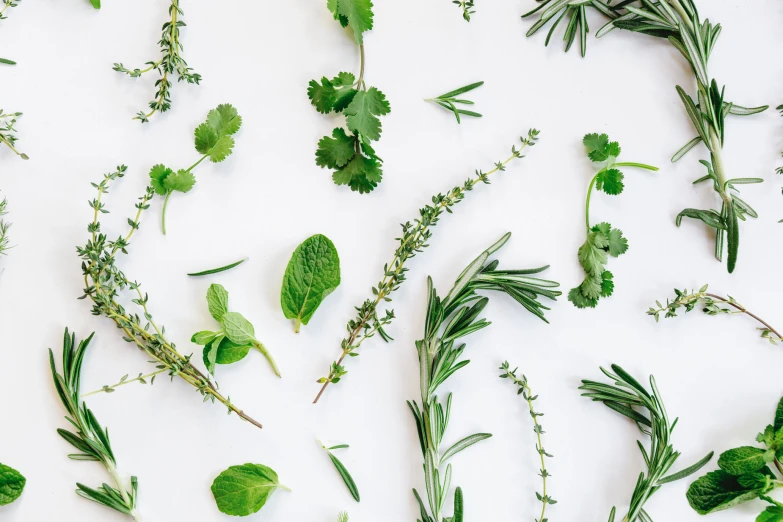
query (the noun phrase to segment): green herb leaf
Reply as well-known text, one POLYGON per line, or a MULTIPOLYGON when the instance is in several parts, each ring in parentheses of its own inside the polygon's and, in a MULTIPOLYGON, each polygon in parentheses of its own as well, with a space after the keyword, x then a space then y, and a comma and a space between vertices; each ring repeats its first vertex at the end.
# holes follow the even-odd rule
POLYGON ((220 320, 228 339, 237 344, 242 345, 250 344, 256 342, 254 328, 252 324, 240 314, 236 312, 226 312, 220 320))
POLYGON ((249 353, 249 350, 254 347, 248 344, 240 345, 233 342, 227 338, 223 338, 218 347, 215 359, 215 363, 223 365, 232 364, 241 360, 249 353))
POLYGON ((26 483, 26 479, 17 471, 10 467, 0 463, 0 506, 9 504, 17 499, 22 493, 26 483))
POLYGON ((356 483, 341 461, 328 450, 327 453, 344 482, 350 493, 356 502, 360 502, 360 495, 356 483))
POLYGON ((347 135, 343 128, 335 128, 332 134, 332 138, 325 136, 319 141, 316 153, 316 164, 321 167, 325 167, 331 169, 336 169, 344 167, 355 155, 355 137, 347 135))
POLYGON ((201 331, 194 334, 191 339, 191 342, 201 346, 205 346, 218 336, 218 332, 207 331, 201 331))
POLYGON ((171 169, 161 164, 153 166, 149 174, 151 179, 150 183, 157 194, 164 196, 169 192, 165 185, 165 181, 173 172, 171 169))
POLYGON ((216 321, 221 322, 223 317, 228 311, 228 292, 222 285, 213 283, 208 289, 206 297, 210 314, 216 321))
POLYGON ((211 489, 219 510, 225 514, 236 516, 246 516, 258 512, 265 504, 277 488, 289 489, 279 483, 277 473, 265 465, 247 463, 243 465, 233 466, 222 472, 213 482, 211 489))
POLYGON ((374 86, 365 91, 358 91, 345 110, 347 124, 349 129, 354 132, 358 133, 373 141, 380 139, 381 133, 381 123, 377 116, 387 115, 390 111, 390 106, 384 94, 374 86))
POLYGON ((774 429, 776 433, 783 428, 783 398, 781 398, 778 404, 776 411, 774 423, 774 429))
POLYGON ((340 265, 338 253, 333 243, 325 235, 317 234, 307 239, 296 248, 286 268, 281 291, 281 305, 286 318, 295 320, 295 331, 298 332, 301 324, 307 325, 315 312, 325 298, 340 285, 340 265))
POLYGON ((750 446, 745 446, 729 450, 721 454, 718 463, 719 467, 724 471, 734 476, 738 476, 757 471, 766 466, 765 454, 764 450, 750 446))
POLYGON ((229 270, 244 263, 249 258, 245 258, 230 264, 221 267, 194 273, 189 273, 186 275, 193 277, 197 277, 215 274, 229 270))
POLYGON ((760 490, 744 488, 738 481, 736 477, 722 470, 717 470, 708 473, 691 484, 687 493, 687 498, 692 508, 700 514, 707 514, 727 509, 744 502, 757 498, 760 490))
MULTIPOLYGON (((373 11, 372 13, 373 3, 369 0, 337 0, 336 4, 336 13, 347 20, 349 25, 354 33, 354 38, 357 44, 363 44, 363 33, 373 28, 373 11)), ((330 2, 333 6, 334 1, 330 2)))
POLYGON ((175 173, 171 173, 164 178, 163 183, 164 188, 168 191, 176 191, 186 193, 192 189, 196 182, 195 176, 189 171, 181 169, 175 173))
POLYGON ((215 367, 218 349, 223 339, 225 338, 224 335, 220 334, 207 343, 204 348, 202 358, 205 365, 210 374, 215 375, 215 367))
POLYGON ((597 177, 596 182, 596 189, 604 191, 607 195, 617 195, 621 194, 624 188, 624 184, 623 182, 624 176, 622 172, 615 168, 611 168, 601 172, 597 177))
POLYGON ((769 506, 756 518, 756 522, 783 522, 783 507, 772 505, 774 506, 769 506))

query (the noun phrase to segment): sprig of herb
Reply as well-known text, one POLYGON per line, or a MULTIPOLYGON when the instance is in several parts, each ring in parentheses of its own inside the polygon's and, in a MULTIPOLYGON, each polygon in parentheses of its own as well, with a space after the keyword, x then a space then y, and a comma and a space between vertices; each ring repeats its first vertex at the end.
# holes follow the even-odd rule
POLYGON ((587 229, 587 239, 578 251, 578 259, 586 275, 582 283, 569 292, 568 299, 578 308, 595 308, 600 298, 611 296, 614 290, 613 274, 605 268, 609 256, 617 258, 628 250, 628 242, 621 230, 613 227, 605 222, 592 226, 590 220, 590 205, 593 189, 601 191, 608 195, 616 196, 624 191, 624 175, 617 167, 630 167, 658 171, 657 167, 631 162, 616 162, 621 152, 619 143, 609 141, 607 134, 587 134, 583 140, 589 160, 604 166, 594 176, 589 184, 585 207, 585 221, 587 229))
POLYGON ((455 98, 455 97, 475 89, 483 85, 484 81, 479 81, 446 93, 434 98, 425 99, 425 101, 434 103, 454 113, 454 114, 459 125, 461 122, 460 114, 467 116, 480 118, 483 115, 475 112, 457 108, 456 104, 469 105, 474 105, 474 102, 464 99, 455 98))
POLYGON ((0 506, 7 505, 18 499, 21 495, 26 484, 26 479, 21 473, 7 465, 0 463, 0 506))
MULTIPOLYGON (((360 503, 360 494, 357 485, 345 466, 332 452, 333 450, 340 449, 346 449, 350 447, 346 444, 343 444, 327 447, 319 441, 318 442, 326 452, 355 501, 360 503)), ((347 514, 345 514, 345 518, 347 521, 347 514)))
POLYGON ((3 198, 0 202, 0 255, 7 255, 7 252, 10 248, 10 239, 8 235, 8 231, 11 225, 11 224, 3 219, 3 216, 7 215, 7 199, 3 198))
POLYGON ((465 21, 470 22, 471 18, 471 15, 475 14, 474 0, 452 0, 452 3, 460 7, 463 13, 463 17, 465 21))
POLYGON ((725 101, 725 87, 720 88, 715 80, 708 77, 708 63, 722 27, 700 19, 694 0, 624 0, 613 6, 609 0, 593 0, 589 2, 567 2, 563 0, 544 0, 539 7, 523 16, 528 16, 544 8, 540 18, 527 33, 531 36, 559 14, 547 37, 546 44, 561 20, 569 19, 565 37, 568 50, 579 30, 583 57, 586 51, 586 35, 587 31, 586 8, 591 7, 609 18, 609 22, 597 33, 598 38, 617 28, 667 39, 688 61, 694 73, 698 92, 694 100, 680 85, 676 88, 697 135, 673 155, 672 161, 676 162, 699 143, 703 143, 710 153, 710 161, 701 161, 708 173, 693 184, 712 180, 714 190, 721 200, 721 211, 686 208, 677 217, 677 226, 686 217, 700 220, 716 231, 715 257, 722 261, 724 249, 728 252, 727 268, 730 274, 736 267, 739 244, 739 221, 749 217, 756 218, 757 214, 748 204, 737 196, 737 185, 759 183, 764 180, 756 178, 727 178, 722 157, 725 137, 725 122, 728 115, 746 116, 763 112, 768 106, 749 108, 725 101))
POLYGON ((112 320, 121 331, 123 340, 136 346, 151 358, 158 370, 166 370, 172 379, 177 376, 197 389, 206 401, 219 402, 243 419, 260 428, 261 424, 250 417, 219 392, 216 385, 190 362, 191 355, 185 356, 179 353, 174 345, 165 337, 165 329, 154 321, 148 307, 149 295, 140 291, 140 283, 129 280, 116 264, 116 257, 121 253, 128 255, 131 237, 140 226, 141 213, 148 209, 155 194, 152 185, 148 187, 135 206, 137 210, 134 218, 128 219, 129 231, 115 240, 110 240, 102 230, 99 215, 109 213, 102 200, 109 188, 109 184, 125 175, 127 168, 123 164, 114 172, 106 174, 100 184, 93 183, 99 195, 88 203, 93 210, 93 219, 87 227, 90 237, 85 245, 77 247, 77 252, 82 261, 82 271, 84 278, 84 293, 81 299, 90 298, 93 303, 92 314, 112 320), (132 303, 140 308, 141 314, 129 312, 119 301, 121 293, 125 296, 126 291, 133 296, 132 303))
POLYGON ((349 522, 348 513, 344 511, 340 513, 339 512, 337 522, 349 522))
POLYGON ((783 476, 783 398, 778 404, 773 424, 769 424, 756 438, 757 442, 763 444, 764 448, 752 446, 744 446, 729 450, 721 454, 718 460, 719 470, 710 472, 696 480, 688 489, 687 496, 690 505, 697 513, 704 515, 731 508, 740 504, 759 498, 765 501, 769 504, 756 520, 758 522, 780 522, 783 518, 783 504, 772 499, 768 495, 772 490, 783 487, 783 481, 770 467, 771 463, 783 476))
POLYGON ((15 134, 17 131, 14 126, 22 113, 4 113, 2 109, 0 109, 0 142, 6 145, 13 152, 20 157, 25 160, 30 158, 24 153, 19 152, 14 146, 18 139, 15 134))
POLYGON ((236 267, 242 264, 248 260, 248 258, 244 258, 240 260, 221 267, 215 268, 193 273, 186 274, 191 277, 199 277, 224 272, 236 267))
POLYGON ((69 455, 70 459, 81 461, 96 461, 102 464, 116 486, 111 486, 105 483, 96 489, 77 483, 76 494, 129 516, 135 521, 139 519, 136 510, 138 495, 138 481, 135 476, 131 477, 131 488, 127 489, 117 471, 116 459, 111 446, 108 431, 101 426, 93 413, 80 398, 80 388, 81 370, 84 356, 94 334, 76 344, 76 337, 66 327, 64 335, 62 359, 62 373, 58 373, 53 350, 49 350, 51 371, 55 386, 61 401, 68 414, 66 418, 76 429, 76 433, 63 429, 57 429, 58 434, 80 452, 69 455))
POLYGON ((180 28, 187 26, 181 17, 185 14, 179 6, 181 0, 172 0, 168 11, 170 18, 162 27, 162 35, 159 43, 162 57, 158 60, 146 62, 147 68, 129 70, 121 63, 115 63, 112 70, 126 74, 132 78, 137 78, 154 70, 161 76, 155 83, 157 90, 155 97, 148 105, 152 112, 139 111, 133 119, 138 120, 142 123, 148 122, 150 117, 157 112, 167 112, 171 106, 171 92, 172 80, 175 74, 178 82, 185 81, 190 84, 199 84, 202 78, 200 74, 194 72, 181 55, 183 48, 180 35, 180 28))
POLYGON ((194 132, 195 149, 202 156, 187 169, 181 169, 175 172, 171 169, 161 164, 153 166, 149 174, 152 186, 157 194, 165 197, 161 217, 162 233, 166 235, 166 212, 171 195, 175 192, 188 193, 196 183, 196 179, 192 171, 207 158, 213 163, 218 163, 223 161, 232 154, 235 143, 233 135, 237 133, 241 127, 242 119, 237 110, 230 104, 222 104, 208 113, 207 120, 196 128, 194 132))
POLYGON ((342 365, 345 358, 359 356, 358 349, 364 341, 372 337, 377 333, 386 342, 393 339, 383 330, 394 320, 394 310, 385 310, 384 315, 380 315, 378 308, 380 304, 390 302, 391 296, 406 281, 406 262, 424 250, 432 236, 432 227, 436 226, 444 212, 452 214, 454 206, 463 200, 464 196, 481 183, 489 184, 489 177, 496 172, 505 170, 507 165, 513 160, 523 158, 522 150, 526 147, 535 145, 539 134, 539 130, 531 129, 526 137, 520 138, 522 144, 520 148, 512 147, 511 156, 504 161, 497 162, 492 170, 485 172, 477 170, 475 176, 444 194, 438 194, 432 197, 432 205, 427 205, 419 210, 420 218, 402 224, 402 236, 398 238, 399 244, 390 263, 384 265, 383 278, 372 290, 373 296, 357 308, 357 317, 349 321, 346 327, 348 334, 341 342, 341 354, 338 360, 332 363, 326 376, 317 381, 323 385, 313 403, 318 401, 330 383, 338 383, 348 372, 342 365))
POLYGON ((457 340, 484 328, 492 324, 479 316, 490 300, 477 294, 479 290, 495 291, 508 294, 530 312, 544 320, 543 311, 549 309, 537 300, 539 295, 554 299, 561 293, 552 289, 559 284, 529 276, 543 271, 546 267, 532 270, 497 270, 499 260, 489 261, 489 257, 505 245, 512 234, 508 233, 482 253, 462 271, 450 292, 443 298, 439 297, 433 285, 432 278, 428 277, 428 300, 424 338, 416 342, 420 371, 421 409, 416 401, 407 401, 416 422, 420 445, 424 459, 424 469, 427 499, 427 506, 415 488, 413 492, 419 505, 422 522, 445 522, 461 520, 464 507, 461 489, 456 488, 453 517, 444 517, 443 511, 451 483, 452 469, 449 459, 470 446, 492 436, 488 433, 478 433, 465 437, 443 452, 439 449, 448 426, 453 394, 448 395, 445 404, 438 400, 437 390, 447 379, 471 361, 460 359, 465 349, 465 344, 456 344, 457 340), (446 469, 442 474, 441 469, 445 463, 446 469))
POLYGON ((556 504, 558 502, 548 494, 547 487, 547 479, 551 476, 546 469, 545 458, 554 458, 543 447, 541 434, 545 433, 538 419, 545 414, 535 411, 533 403, 538 397, 538 395, 533 396, 527 378, 524 374, 520 377, 517 376, 518 369, 511 370, 508 362, 506 360, 499 369, 503 372, 499 377, 505 379, 510 379, 518 388, 518 395, 522 395, 523 399, 527 402, 529 412, 534 424, 533 430, 537 437, 536 450, 539 455, 541 467, 538 475, 542 478, 542 492, 535 491, 536 498, 542 504, 540 516, 534 522, 544 522, 548 520, 545 516, 547 506, 556 504))
POLYGON ((206 297, 210 314, 220 324, 221 329, 217 331, 200 331, 192 335, 191 341, 204 347, 203 354, 203 360, 210 373, 214 375, 216 363, 223 364, 228 364, 239 361, 245 357, 251 348, 259 350, 268 361, 276 376, 281 377, 280 372, 273 357, 262 343, 255 336, 254 326, 242 314, 228 311, 228 293, 222 285, 212 284, 209 288, 206 297))
POLYGON ((677 316, 677 311, 683 308, 685 313, 689 312, 699 306, 705 314, 713 316, 724 314, 744 314, 752 318, 763 326, 757 329, 761 331, 761 337, 776 345, 779 342, 783 342, 783 336, 768 323, 747 309, 730 296, 725 297, 707 292, 709 285, 704 285, 697 291, 691 291, 674 289, 675 298, 671 300, 667 299, 665 307, 661 302, 656 301, 657 308, 650 307, 646 315, 654 316, 657 323, 662 313, 665 318, 672 318, 677 316), (726 304, 729 308, 722 306, 726 304))
POLYGON ((279 483, 278 475, 275 471, 265 465, 248 463, 243 465, 233 466, 222 472, 214 481, 211 487, 218 509, 225 514, 235 516, 247 516, 259 511, 278 488, 291 492, 289 488, 279 483))
POLYGON ((371 143, 380 139, 382 127, 379 117, 388 114, 391 108, 384 94, 375 87, 367 87, 364 79, 365 65, 365 52, 363 33, 373 28, 373 3, 369 0, 328 0, 327 6, 342 27, 351 27, 355 42, 360 48, 361 65, 358 80, 351 72, 341 72, 331 80, 324 76, 320 82, 311 79, 307 92, 312 104, 320 113, 327 114, 332 112, 345 114, 349 134, 341 127, 334 128, 332 137, 326 136, 319 141, 316 153, 316 165, 333 170, 333 182, 338 185, 348 185, 353 192, 368 193, 375 189, 382 179, 382 159, 378 157, 371 143))
POLYGON ((0 8, 0 21, 8 18, 6 11, 10 8, 18 6, 22 0, 2 0, 2 8, 0 8))
MULTIPOLYGON (((631 498, 629 510, 622 522, 647 522, 651 519, 644 509, 644 505, 662 485, 687 477, 700 469, 713 457, 713 451, 694 465, 673 474, 666 475, 681 455, 671 445, 671 437, 678 420, 670 421, 653 376, 650 377, 651 392, 647 390, 629 374, 617 365, 612 364, 613 373, 601 367, 601 371, 614 383, 608 384, 584 379, 579 389, 586 391, 582 395, 594 401, 602 402, 608 407, 634 421, 641 432, 651 438, 649 452, 639 440, 637 443, 642 454, 646 465, 646 472, 640 473, 631 498)), ((614 522, 615 510, 613 508, 608 522, 614 522)))

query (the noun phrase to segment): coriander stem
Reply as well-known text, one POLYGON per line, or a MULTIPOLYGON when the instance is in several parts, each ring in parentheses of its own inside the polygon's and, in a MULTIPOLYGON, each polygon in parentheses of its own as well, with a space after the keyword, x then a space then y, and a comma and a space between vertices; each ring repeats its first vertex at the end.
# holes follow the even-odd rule
POLYGON ((262 343, 256 341, 252 344, 263 354, 268 361, 277 377, 281 377, 281 374, 275 360, 269 351, 265 347, 262 343))
POLYGON ((365 64, 365 50, 363 42, 360 46, 360 71, 359 78, 357 83, 357 87, 359 87, 363 90, 365 90, 364 78, 365 64))
POLYGON ((633 162, 619 162, 613 164, 613 166, 620 167, 631 167, 644 169, 657 172, 659 168, 654 166, 633 162))
POLYGON ((202 162, 209 156, 209 154, 205 154, 196 162, 187 169, 187 172, 190 172, 202 162))
POLYGON ((118 387, 134 382, 144 380, 158 375, 169 370, 165 368, 151 373, 134 378, 119 382, 113 385, 103 387, 103 388, 86 393, 81 395, 82 398, 86 397, 100 393, 106 392, 108 389, 113 390, 118 387))
POLYGON ((593 177, 591 181, 587 192, 585 210, 585 222, 587 230, 589 231, 591 227, 589 218, 590 204, 592 192, 593 189, 599 176, 606 171, 608 167, 601 170, 593 177))
POLYGON ((163 235, 166 235, 166 212, 168 203, 171 196, 174 190, 169 190, 166 195, 162 209, 161 217, 161 221, 162 231, 163 235))

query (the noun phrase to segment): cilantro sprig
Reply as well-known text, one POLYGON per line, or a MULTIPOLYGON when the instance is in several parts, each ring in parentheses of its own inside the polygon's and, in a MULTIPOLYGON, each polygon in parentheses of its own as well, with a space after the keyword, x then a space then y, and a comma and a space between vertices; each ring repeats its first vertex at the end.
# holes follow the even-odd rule
POLYGON ((149 174, 151 179, 150 183, 157 195, 165 196, 161 217, 162 233, 166 235, 166 213, 169 200, 174 192, 188 193, 196 183, 196 179, 192 171, 207 158, 215 164, 223 161, 232 154, 235 143, 233 135, 239 131, 243 120, 235 108, 229 104, 222 104, 210 111, 205 122, 198 126, 195 130, 195 150, 203 156, 188 168, 175 171, 161 164, 153 166, 149 174))
POLYGON ((391 109, 384 93, 374 87, 368 87, 364 81, 365 57, 363 33, 373 27, 372 1, 368 0, 328 0, 327 6, 343 27, 349 27, 360 50, 361 60, 359 78, 349 72, 341 72, 332 79, 324 77, 319 81, 311 79, 307 92, 312 105, 322 114, 341 113, 345 116, 347 131, 341 127, 335 128, 330 136, 325 136, 319 141, 316 153, 316 165, 333 171, 333 182, 338 185, 347 185, 355 192, 368 193, 375 189, 382 179, 382 160, 376 153, 371 143, 380 139, 382 127, 379 117, 388 114, 391 109))
POLYGON ((595 308, 600 298, 611 296, 614 290, 614 275, 605 268, 609 257, 618 257, 628 251, 628 242, 621 230, 605 222, 592 226, 590 220, 590 205, 593 188, 615 197, 624 191, 624 175, 617 167, 631 167, 657 171, 657 167, 638 163, 626 162, 621 163, 616 161, 620 154, 621 148, 618 142, 611 142, 606 134, 587 134, 583 140, 590 161, 604 165, 592 178, 587 192, 585 216, 587 231, 586 242, 578 249, 578 259, 585 272, 585 277, 582 283, 569 292, 568 299, 578 308, 595 308))

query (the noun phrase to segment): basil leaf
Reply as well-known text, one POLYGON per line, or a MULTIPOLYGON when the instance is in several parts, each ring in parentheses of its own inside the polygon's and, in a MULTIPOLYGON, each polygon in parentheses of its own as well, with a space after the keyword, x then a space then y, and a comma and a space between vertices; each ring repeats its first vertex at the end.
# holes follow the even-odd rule
POLYGON ((220 321, 227 338, 234 343, 242 345, 249 344, 256 342, 254 328, 252 324, 240 314, 236 312, 226 312, 220 321))
POLYGON ((218 284, 213 284, 208 288, 207 297, 209 312, 216 321, 221 322, 222 318, 228 311, 228 293, 222 285, 218 284))
POLYGON ((757 498, 760 494, 760 490, 742 487, 736 477, 721 470, 717 470, 708 473, 691 484, 687 493, 687 498, 692 508, 700 514, 707 514, 727 509, 744 502, 757 498))
POLYGON ((279 484, 277 474, 270 468, 264 465, 247 463, 243 465, 233 466, 222 472, 213 482, 211 489, 219 510, 225 514, 236 516, 246 516, 258 512, 265 504, 273 492, 278 488, 289 489, 279 484))
POLYGON ((340 265, 338 253, 333 243, 325 235, 317 234, 307 239, 296 248, 287 266, 283 281, 281 292, 281 305, 286 318, 294 319, 295 331, 299 331, 301 324, 307 324, 323 300, 340 285, 340 265))
POLYGON ((203 361, 210 374, 214 375, 215 371, 215 365, 219 346, 225 337, 221 334, 220 334, 208 342, 205 346, 203 352, 203 361))
POLYGON ((223 365, 231 364, 242 360, 247 355, 252 346, 253 345, 243 345, 237 344, 226 338, 224 338, 217 349, 215 363, 223 365))
POLYGON ((26 479, 16 470, 0 463, 0 506, 9 504, 16 500, 21 495, 26 483, 26 479))
POLYGON ((758 471, 765 466, 765 450, 750 446, 745 446, 733 449, 723 452, 718 461, 718 466, 724 471, 734 476, 738 476, 758 471))

